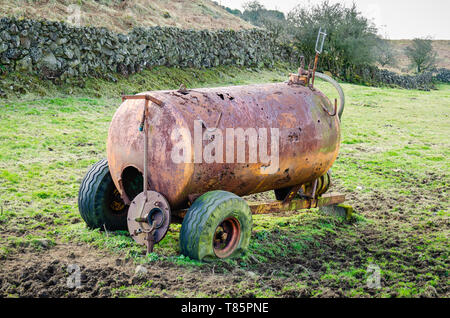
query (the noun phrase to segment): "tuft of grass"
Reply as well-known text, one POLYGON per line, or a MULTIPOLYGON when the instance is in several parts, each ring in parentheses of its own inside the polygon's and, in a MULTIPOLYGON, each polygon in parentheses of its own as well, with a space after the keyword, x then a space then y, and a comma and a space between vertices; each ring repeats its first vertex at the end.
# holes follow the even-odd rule
MULTIPOLYGON (((212 87, 216 86, 239 85, 285 81, 290 71, 290 65, 281 63, 275 65, 272 69, 260 68, 250 68, 244 69, 234 66, 222 66, 206 69, 187 68, 181 69, 162 66, 154 67, 131 75, 127 77, 117 74, 107 79, 94 78, 80 79, 70 79, 62 83, 55 83, 50 80, 43 80, 36 76, 17 72, 1 75, 0 87, 5 93, 10 101, 19 102, 25 100, 36 100, 39 105, 58 106, 58 110, 69 113, 81 111, 90 106, 99 105, 104 105, 104 100, 110 100, 116 98, 116 104, 122 94, 135 94, 146 91, 170 89, 178 89, 182 83, 188 88, 207 86, 212 87)), ((30 108, 24 113, 28 116, 38 116, 42 110, 30 108)), ((7 103, 4 107, 13 107, 7 103)))

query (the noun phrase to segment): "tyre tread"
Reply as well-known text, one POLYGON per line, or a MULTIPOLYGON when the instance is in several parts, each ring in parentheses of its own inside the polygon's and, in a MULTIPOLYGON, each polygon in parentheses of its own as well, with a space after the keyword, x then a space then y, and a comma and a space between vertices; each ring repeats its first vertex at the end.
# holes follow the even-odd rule
POLYGON ((89 228, 96 229, 102 229, 104 226, 108 229, 126 229, 126 218, 119 224, 110 224, 105 216, 105 212, 99 203, 104 193, 99 193, 99 188, 104 187, 105 177, 109 172, 108 163, 106 159, 102 159, 93 165, 83 179, 80 186, 78 198, 78 203, 79 211, 81 216, 88 226, 89 228))
MULTIPOLYGON (((246 201, 230 192, 220 190, 216 190, 203 195, 196 200, 189 209, 183 221, 180 233, 180 248, 182 254, 193 259, 199 259, 200 243, 202 233, 205 226, 209 219, 214 218, 214 213, 220 205, 224 204, 227 201, 233 201, 235 205, 239 205, 246 201)), ((248 212, 250 216, 251 221, 251 214, 248 208, 248 212)))

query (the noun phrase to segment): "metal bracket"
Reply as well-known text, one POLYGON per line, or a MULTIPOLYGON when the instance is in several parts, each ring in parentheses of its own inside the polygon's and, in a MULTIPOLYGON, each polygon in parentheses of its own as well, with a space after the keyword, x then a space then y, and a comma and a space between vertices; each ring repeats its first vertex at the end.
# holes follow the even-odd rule
POLYGON ((324 42, 326 37, 327 36, 326 31, 322 32, 322 28, 320 28, 318 34, 316 42, 315 51, 316 53, 314 61, 314 67, 312 73, 312 79, 310 88, 313 89, 314 89, 315 74, 317 67, 319 55, 322 53, 323 49, 324 42), (321 38, 321 42, 320 40, 321 38), (319 43, 320 41, 320 45, 319 43))
POLYGON ((140 99, 144 99, 148 101, 151 101, 157 105, 161 107, 165 106, 164 105, 164 102, 150 95, 146 94, 144 95, 122 95, 122 102, 126 101, 124 100, 133 99, 133 100, 140 99))
POLYGON ((322 104, 321 105, 323 109, 328 115, 332 117, 336 116, 337 112, 337 99, 335 99, 334 106, 334 113, 330 113, 326 107, 322 104))
POLYGON ((189 92, 184 84, 182 84, 184 83, 180 84, 179 90, 176 91, 184 95, 187 95, 189 92))
POLYGON ((296 195, 303 185, 301 185, 303 184, 292 187, 288 194, 286 196, 283 201, 283 204, 287 204, 293 200, 295 196, 296 195))
POLYGON ((325 39, 327 35, 326 30, 322 31, 322 28, 320 27, 317 38, 315 47, 315 51, 317 54, 321 54, 323 50, 323 47, 325 39), (320 41, 320 46, 319 44, 320 41), (321 42, 320 40, 321 38, 321 42))

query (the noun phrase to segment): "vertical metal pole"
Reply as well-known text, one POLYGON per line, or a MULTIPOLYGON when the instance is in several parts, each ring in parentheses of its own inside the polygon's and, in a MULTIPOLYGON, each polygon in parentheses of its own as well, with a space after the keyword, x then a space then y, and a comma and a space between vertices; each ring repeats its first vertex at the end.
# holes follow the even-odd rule
POLYGON ((316 195, 316 193, 318 181, 318 180, 317 178, 314 182, 314 183, 311 196, 314 200, 316 196, 315 193, 316 195))
POLYGON ((320 27, 317 38, 316 42, 315 51, 316 53, 315 58, 313 71, 312 78, 311 88, 315 87, 314 86, 315 77, 315 73, 317 68, 318 60, 319 56, 322 52, 324 43, 326 36, 327 36, 326 31, 322 32, 322 28, 320 27), (322 35, 322 39, 321 37, 322 35))
POLYGON ((143 180, 143 186, 144 196, 145 200, 144 199, 145 204, 147 201, 147 197, 148 179, 147 181, 148 175, 148 170, 147 172, 148 166, 148 132, 149 128, 148 119, 148 107, 149 101, 146 97, 145 101, 144 116, 144 159, 143 180))
POLYGON ((315 74, 317 66, 318 61, 319 53, 316 53, 315 58, 313 72, 312 77, 312 81, 311 86, 314 87, 315 74))

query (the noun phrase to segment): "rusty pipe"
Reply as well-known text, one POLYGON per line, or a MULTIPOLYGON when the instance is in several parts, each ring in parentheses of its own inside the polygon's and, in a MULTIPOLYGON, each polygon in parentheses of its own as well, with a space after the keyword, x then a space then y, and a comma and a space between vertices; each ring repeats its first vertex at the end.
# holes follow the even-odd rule
POLYGON ((336 80, 325 74, 319 72, 315 72, 316 76, 321 79, 329 83, 334 86, 337 91, 339 95, 340 99, 338 114, 339 119, 341 119, 344 110, 345 102, 345 96, 342 88, 336 80))
POLYGON ((315 77, 318 61, 319 55, 318 51, 315 56, 314 63, 314 65, 312 75, 311 87, 314 87, 315 77))

